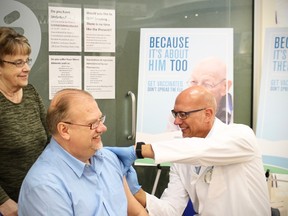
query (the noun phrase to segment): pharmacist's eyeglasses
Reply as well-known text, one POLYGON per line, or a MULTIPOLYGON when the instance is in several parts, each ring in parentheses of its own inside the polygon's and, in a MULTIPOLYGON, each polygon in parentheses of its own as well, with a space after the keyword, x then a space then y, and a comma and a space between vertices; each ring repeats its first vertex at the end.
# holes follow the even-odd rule
POLYGON ((207 109, 205 108, 200 108, 202 109, 198 109, 186 112, 182 111, 177 112, 173 110, 171 110, 172 114, 174 118, 178 117, 179 119, 184 120, 188 118, 189 114, 201 111, 207 109))

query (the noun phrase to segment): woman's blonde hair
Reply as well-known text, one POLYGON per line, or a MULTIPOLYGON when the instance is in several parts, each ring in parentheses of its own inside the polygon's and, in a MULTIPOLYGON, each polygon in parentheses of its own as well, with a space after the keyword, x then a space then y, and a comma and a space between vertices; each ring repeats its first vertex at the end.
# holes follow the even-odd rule
POLYGON ((0 27, 0 63, 1 67, 3 63, 1 60, 7 55, 19 55, 17 54, 26 55, 30 55, 31 51, 31 47, 29 43, 27 38, 25 36, 18 33, 12 28, 6 27, 0 27))

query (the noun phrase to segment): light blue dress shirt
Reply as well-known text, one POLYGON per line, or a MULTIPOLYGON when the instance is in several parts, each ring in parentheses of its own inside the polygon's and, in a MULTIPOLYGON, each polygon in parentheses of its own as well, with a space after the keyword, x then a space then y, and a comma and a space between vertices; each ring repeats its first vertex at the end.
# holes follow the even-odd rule
POLYGON ((123 166, 115 154, 103 148, 95 153, 91 159, 91 165, 87 165, 72 156, 66 151, 52 138, 50 143, 43 152, 29 171, 22 184, 18 203, 19 207, 19 216, 37 216, 35 215, 64 216, 123 216, 127 216, 127 201, 123 185, 123 166))

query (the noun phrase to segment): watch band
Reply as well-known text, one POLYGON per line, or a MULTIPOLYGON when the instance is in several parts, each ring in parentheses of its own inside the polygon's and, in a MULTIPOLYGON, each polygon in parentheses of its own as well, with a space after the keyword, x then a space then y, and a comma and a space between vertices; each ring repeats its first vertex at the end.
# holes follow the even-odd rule
POLYGON ((136 154, 137 158, 141 159, 144 158, 142 154, 142 145, 146 145, 145 144, 144 142, 137 142, 136 147, 136 154))

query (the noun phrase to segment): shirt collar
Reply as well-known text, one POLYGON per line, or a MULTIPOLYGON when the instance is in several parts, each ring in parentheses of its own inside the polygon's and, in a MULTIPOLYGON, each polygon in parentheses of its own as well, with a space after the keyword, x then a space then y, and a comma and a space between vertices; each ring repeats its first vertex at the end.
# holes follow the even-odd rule
POLYGON ((51 138, 50 145, 49 143, 51 150, 55 153, 71 168, 75 173, 78 177, 81 177, 84 171, 86 165, 87 164, 79 160, 66 151, 66 150, 60 146, 54 138, 51 138))
POLYGON ((100 148, 102 149, 97 150, 91 159, 91 165, 97 174, 100 175, 103 169, 103 166, 105 155, 102 150, 104 148, 100 148), (97 170, 96 168, 97 166, 97 170))
POLYGON ((219 119, 215 117, 215 119, 213 125, 211 129, 206 137, 207 138, 211 137, 214 133, 214 132, 216 129, 215 128, 219 127, 220 124, 225 124, 219 120, 219 119))

